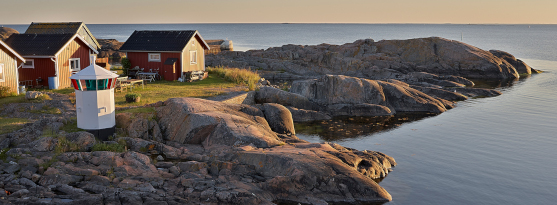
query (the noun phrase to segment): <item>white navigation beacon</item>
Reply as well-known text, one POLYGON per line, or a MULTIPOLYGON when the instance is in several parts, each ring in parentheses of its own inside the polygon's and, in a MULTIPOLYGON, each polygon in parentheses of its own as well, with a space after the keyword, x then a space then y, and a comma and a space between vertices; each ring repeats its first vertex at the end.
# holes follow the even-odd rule
POLYGON ((107 140, 109 136, 113 136, 115 129, 115 111, 114 88, 118 75, 111 72, 94 63, 70 77, 73 86, 75 90, 77 121, 77 127, 86 130, 102 140, 107 140))

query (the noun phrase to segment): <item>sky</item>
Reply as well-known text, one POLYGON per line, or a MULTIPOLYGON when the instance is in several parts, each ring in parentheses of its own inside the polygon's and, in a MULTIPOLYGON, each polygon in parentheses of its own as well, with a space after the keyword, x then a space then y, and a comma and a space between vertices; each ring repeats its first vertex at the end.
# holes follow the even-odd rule
POLYGON ((461 24, 557 24, 557 0, 383 0, 379 1, 375 0, 93 0, 0 0, 0 4, 3 8, 0 14, 0 24, 28 24, 32 22, 58 22, 81 21, 90 24, 180 23, 423 23, 442 24, 446 23, 461 24))

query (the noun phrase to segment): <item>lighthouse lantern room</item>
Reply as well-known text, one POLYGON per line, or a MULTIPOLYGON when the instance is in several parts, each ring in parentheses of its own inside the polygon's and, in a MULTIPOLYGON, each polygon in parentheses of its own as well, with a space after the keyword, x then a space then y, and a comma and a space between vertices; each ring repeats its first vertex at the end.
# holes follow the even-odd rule
POLYGON ((75 90, 77 121, 77 127, 86 130, 102 140, 107 140, 109 136, 113 136, 115 129, 115 111, 114 88, 118 75, 111 72, 93 63, 79 72, 70 77, 73 86, 75 90))

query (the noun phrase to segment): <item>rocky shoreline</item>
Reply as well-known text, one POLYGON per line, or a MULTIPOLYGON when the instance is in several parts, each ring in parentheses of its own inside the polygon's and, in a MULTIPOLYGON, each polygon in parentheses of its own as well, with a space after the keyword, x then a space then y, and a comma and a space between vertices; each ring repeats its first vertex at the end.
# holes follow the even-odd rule
POLYGON ((339 46, 333 45, 301 46, 291 45, 259 51, 233 52, 224 51, 216 55, 207 55, 207 66, 225 66, 258 69, 269 79, 294 80, 289 90, 278 89, 263 80, 258 90, 227 98, 220 96, 212 100, 192 98, 174 98, 147 106, 154 107, 155 113, 120 113, 116 115, 118 135, 111 141, 100 142, 87 132, 66 132, 62 128, 74 122, 75 109, 66 95, 52 94, 52 99, 42 103, 14 103, 3 107, 0 114, 38 119, 14 132, 0 135, 0 202, 14 204, 272 204, 280 203, 327 204, 351 204, 384 203, 392 200, 391 195, 374 181, 386 177, 396 164, 394 159, 382 153, 368 150, 359 151, 333 143, 309 143, 296 137, 294 122, 306 122, 331 119, 338 116, 383 117, 409 112, 438 114, 454 107, 456 102, 473 97, 487 97, 500 95, 500 91, 473 87, 474 83, 466 78, 518 79, 521 75, 539 72, 507 53, 500 51, 485 51, 459 42, 438 38, 426 38, 401 41, 375 41, 367 39, 339 46), (56 108, 62 113, 45 115, 25 112, 46 106, 56 108), (93 151, 97 144, 122 146, 123 150, 93 151))
POLYGON ((121 113, 116 116, 121 137, 107 143, 124 143, 128 149, 124 152, 91 151, 91 147, 98 143, 92 135, 86 132, 65 133, 59 129, 71 119, 56 117, 45 118, 26 125, 21 130, 0 136, 4 159, 0 172, 0 201, 4 203, 21 204, 238 204, 271 204, 281 202, 291 202, 308 204, 385 202, 391 200, 391 196, 372 179, 385 177, 396 163, 394 159, 380 152, 355 150, 332 143, 308 143, 295 137, 292 118, 287 108, 277 104, 264 104, 256 106, 224 103, 194 98, 175 98, 155 104, 156 116, 147 117, 129 113, 121 113), (61 142, 77 144, 76 151, 56 152, 61 142))

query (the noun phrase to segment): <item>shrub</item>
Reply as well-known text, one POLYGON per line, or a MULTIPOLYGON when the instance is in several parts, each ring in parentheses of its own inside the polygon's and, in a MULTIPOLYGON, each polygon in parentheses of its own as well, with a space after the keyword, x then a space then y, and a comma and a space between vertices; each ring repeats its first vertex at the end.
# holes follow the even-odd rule
POLYGON ((141 94, 137 93, 129 93, 125 95, 125 98, 135 99, 141 97, 141 94))
POLYGON ((124 57, 125 58, 122 58, 121 62, 123 70, 122 76, 128 76, 128 72, 131 67, 131 62, 128 58, 124 57))
POLYGON ((225 80, 239 84, 245 84, 248 86, 249 90, 255 90, 256 85, 260 78, 260 77, 256 72, 252 72, 252 71, 248 69, 230 68, 225 68, 221 66, 217 67, 208 67, 207 70, 210 73, 216 74, 220 77, 225 79, 225 80))
POLYGON ((0 86, 0 98, 12 96, 13 96, 17 95, 15 93, 10 91, 11 90, 10 87, 4 86, 0 86))

